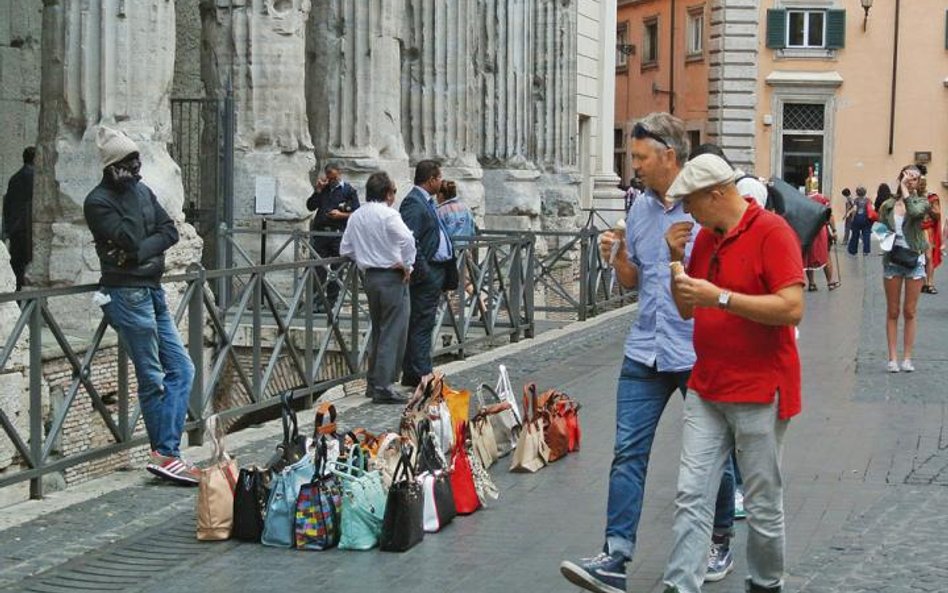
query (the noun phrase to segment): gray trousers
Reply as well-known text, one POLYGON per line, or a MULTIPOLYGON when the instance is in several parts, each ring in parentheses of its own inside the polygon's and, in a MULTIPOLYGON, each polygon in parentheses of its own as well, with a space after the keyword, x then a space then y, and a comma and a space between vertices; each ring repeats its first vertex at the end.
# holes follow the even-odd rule
POLYGON ((395 381, 405 351, 410 311, 409 288, 407 283, 403 282, 403 274, 401 270, 368 269, 365 275, 365 285, 372 327, 369 348, 367 383, 367 394, 371 396, 375 390, 390 387, 395 381))
POLYGON ((777 419, 777 405, 718 403, 704 400, 691 390, 685 400, 683 437, 673 529, 674 543, 663 581, 668 585, 677 587, 681 593, 699 593, 706 571, 712 528, 714 507, 719 484, 733 447, 743 477, 744 499, 748 527, 747 558, 750 577, 754 584, 764 587, 779 587, 783 582, 785 537, 782 481, 780 465, 783 438, 789 421, 777 419))

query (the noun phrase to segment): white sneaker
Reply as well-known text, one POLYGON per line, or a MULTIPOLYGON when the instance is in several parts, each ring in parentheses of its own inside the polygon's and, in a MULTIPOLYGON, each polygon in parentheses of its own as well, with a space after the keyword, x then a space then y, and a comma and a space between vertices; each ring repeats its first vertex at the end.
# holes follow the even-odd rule
POLYGON ((894 360, 890 360, 888 363, 887 368, 888 372, 892 373, 896 373, 900 372, 900 370, 898 362, 894 360))
POLYGON ((912 359, 906 359, 902 361, 901 370, 905 372, 911 372, 915 371, 915 368, 911 360, 912 359))

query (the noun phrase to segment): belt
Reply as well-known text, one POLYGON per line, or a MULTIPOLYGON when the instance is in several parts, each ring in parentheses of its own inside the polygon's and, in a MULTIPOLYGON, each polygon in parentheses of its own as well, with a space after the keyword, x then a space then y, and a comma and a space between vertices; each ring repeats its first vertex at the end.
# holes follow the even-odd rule
POLYGON ((402 270, 398 268, 388 268, 374 267, 370 267, 365 270, 367 272, 381 273, 382 272, 389 272, 402 273, 402 270))

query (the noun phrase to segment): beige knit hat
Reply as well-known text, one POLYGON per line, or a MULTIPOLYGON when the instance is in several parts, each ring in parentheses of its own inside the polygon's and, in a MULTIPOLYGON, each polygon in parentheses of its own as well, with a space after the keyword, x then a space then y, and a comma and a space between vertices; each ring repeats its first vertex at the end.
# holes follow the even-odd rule
POLYGON ((131 154, 140 152, 137 146, 124 132, 114 130, 105 126, 100 126, 97 133, 96 142, 103 164, 103 168, 121 161, 131 154))

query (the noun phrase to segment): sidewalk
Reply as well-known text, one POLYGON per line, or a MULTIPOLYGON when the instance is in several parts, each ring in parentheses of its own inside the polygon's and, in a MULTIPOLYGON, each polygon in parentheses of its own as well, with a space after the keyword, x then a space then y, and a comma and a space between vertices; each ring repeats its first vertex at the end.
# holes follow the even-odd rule
MULTIPOLYGON (((499 361, 454 363, 447 370, 450 383, 470 388, 496 379, 496 362, 507 364, 515 385, 529 379, 565 390, 582 402, 583 450, 534 475, 509 474, 501 462, 492 472, 503 494, 491 508, 463 518, 405 554, 281 550, 237 542, 199 543, 193 537, 193 490, 155 485, 141 470, 117 475, 118 488, 82 502, 60 509, 56 500, 26 503, 0 511, 0 590, 53 592, 83 590, 140 592, 384 589, 388 591, 576 591, 558 573, 559 560, 592 554, 601 546, 606 485, 613 437, 615 381, 621 360, 622 344, 634 311, 620 311, 500 351, 499 361)), ((885 374, 884 306, 880 257, 842 258, 843 285, 838 291, 809 293, 800 343, 804 366, 804 413, 790 425, 784 458, 788 533, 786 590, 810 593, 948 591, 948 515, 948 435, 945 431, 945 390, 940 384, 948 367, 948 302, 943 295, 922 295, 915 374, 885 374)), ((655 439, 636 559, 629 568, 631 592, 657 591, 670 544, 680 432, 681 400, 671 401, 655 439)), ((243 464, 264 461, 279 437, 273 424, 231 438, 230 446, 243 464)), ((365 405, 355 397, 339 404, 343 424, 383 428, 393 426, 399 410, 365 405)), ((724 581, 705 587, 707 593, 743 592, 745 524, 740 522, 735 547, 738 569, 724 581)))

